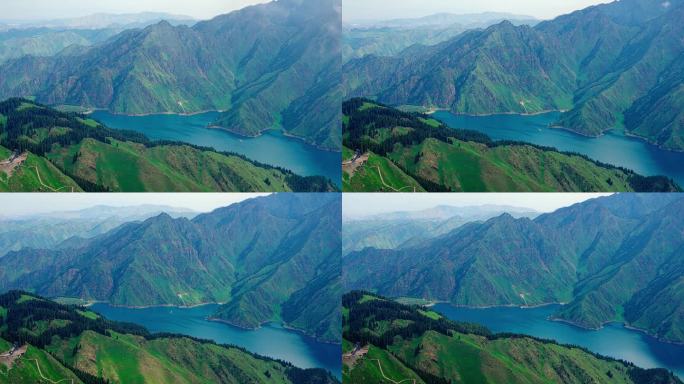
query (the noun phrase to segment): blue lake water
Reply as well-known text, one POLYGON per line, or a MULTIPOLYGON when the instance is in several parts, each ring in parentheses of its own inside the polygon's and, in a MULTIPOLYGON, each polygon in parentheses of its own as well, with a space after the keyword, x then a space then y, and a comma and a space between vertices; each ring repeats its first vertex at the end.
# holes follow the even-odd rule
POLYGON ((285 135, 279 130, 269 130, 259 137, 251 138, 233 134, 224 130, 206 128, 219 117, 219 112, 210 112, 193 115, 184 115, 168 114, 137 116, 118 115, 99 110, 94 112, 90 116, 111 128, 130 130, 143 133, 152 140, 166 140, 179 141, 201 146, 211 147, 217 150, 238 153, 259 162, 288 169, 300 175, 307 176, 321 175, 327 177, 337 184, 341 185, 341 153, 321 150, 302 141, 285 135))
POLYGON ((639 367, 648 368, 660 367, 669 369, 680 377, 684 379, 684 345, 661 342, 656 339, 641 332, 629 329, 620 324, 612 323, 599 330, 589 330, 577 327, 570 324, 547 319, 560 307, 555 305, 533 308, 501 307, 486 308, 482 309, 455 307, 451 305, 441 303, 436 305, 432 309, 443 314, 452 320, 468 322, 484 325, 494 332, 509 332, 529 335, 546 339, 552 339, 563 344, 579 345, 599 354, 632 362, 639 367))
POLYGON ((286 329, 273 323, 254 330, 246 330, 223 323, 206 320, 217 309, 218 305, 208 305, 190 308, 162 307, 155 307, 140 309, 113 307, 107 304, 97 303, 90 308, 111 320, 140 324, 154 333, 165 332, 188 335, 198 338, 212 340, 218 343, 236 345, 258 354, 290 362, 294 365, 303 368, 323 368, 328 370, 338 377, 341 377, 341 346, 337 345, 319 342, 298 332, 286 329))
POLYGON ((495 140, 513 140, 527 142, 539 145, 553 147, 563 151, 577 152, 602 162, 631 169, 643 175, 665 175, 675 180, 679 185, 684 185, 684 153, 663 150, 642 140, 626 136, 622 132, 611 131, 601 137, 593 138, 582 136, 563 129, 550 128, 551 124, 558 120, 560 112, 553 112, 536 115, 514 115, 516 114, 479 116, 456 115, 446 111, 438 111, 432 115, 450 127, 455 128, 475 130, 486 134, 495 140))

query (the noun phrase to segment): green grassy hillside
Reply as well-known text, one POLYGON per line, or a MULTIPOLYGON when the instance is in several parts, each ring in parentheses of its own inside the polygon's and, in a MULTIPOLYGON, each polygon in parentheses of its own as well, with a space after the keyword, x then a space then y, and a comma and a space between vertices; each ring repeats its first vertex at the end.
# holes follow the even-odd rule
POLYGON ((345 312, 344 323, 345 351, 343 373, 343 382, 348 383, 390 382, 439 383, 651 383, 682 383, 675 376, 663 369, 641 369, 629 363, 600 356, 583 349, 525 336, 506 334, 496 335, 479 325, 454 322, 440 317, 431 316, 419 306, 406 306, 384 298, 361 292, 351 292, 343 297, 345 312), (356 347, 368 347, 368 353, 356 351, 356 347))
MULTIPOLYGON (((77 375, 54 358, 51 354, 46 351, 33 346, 29 346, 25 354, 9 368, 5 364, 0 364, 0 383, 4 384, 25 383, 49 383, 49 380, 56 381, 63 380, 67 382, 80 383, 84 383, 77 375)), ((0 353, 4 353, 10 350, 13 344, 0 338, 0 353)))
POLYGON ((53 163, 70 174, 99 185, 106 186, 109 190, 133 192, 138 191, 240 191, 253 190, 292 191, 292 187, 288 184, 292 175, 280 170, 257 166, 241 157, 225 155, 209 151, 203 151, 189 146, 177 145, 167 145, 150 147, 132 142, 123 142, 114 140, 104 143, 91 139, 85 139, 78 144, 50 152, 47 156, 53 163))
POLYGON ((347 191, 364 192, 424 192, 425 190, 417 181, 403 171, 389 159, 370 152, 367 159, 363 165, 352 172, 348 171, 343 172, 343 190, 347 191))
POLYGON ((458 142, 446 143, 429 138, 418 145, 406 148, 398 148, 387 156, 409 172, 446 187, 453 191, 535 191, 544 192, 567 191, 629 191, 633 190, 629 183, 629 176, 621 170, 601 167, 583 157, 568 155, 524 145, 512 145, 490 148, 486 145, 470 142, 458 142), (440 164, 437 169, 432 164, 440 164))
POLYGON ((82 307, 61 305, 36 296, 16 291, 0 295, 0 308, 7 309, 7 314, 0 317, 0 350, 4 353, 11 348, 10 342, 18 346, 28 346, 27 352, 16 359, 11 368, 0 363, 0 383, 42 383, 71 381, 75 383, 214 383, 334 384, 340 382, 321 369, 302 370, 287 363, 259 356, 239 348, 221 345, 178 335, 164 334, 151 334, 143 327, 109 321, 82 307))
POLYGON ((403 112, 369 100, 353 99, 344 104, 344 144, 347 150, 343 167, 343 190, 348 191, 385 191, 390 192, 449 191, 472 192, 503 191, 526 191, 545 192, 574 191, 578 192, 601 191, 673 191, 680 187, 663 177, 643 177, 629 170, 599 163, 580 155, 559 152, 551 148, 539 147, 524 143, 494 142, 484 135, 476 132, 451 129, 426 115, 403 112), (348 163, 355 152, 363 155, 353 164, 348 163))
MULTIPOLYGON (((45 158, 29 153, 26 160, 12 172, 11 176, 7 173, 0 170, 0 192, 24 192, 28 191, 43 192, 81 192, 82 188, 72 179, 61 172, 58 168, 45 158)), ((8 159, 12 156, 12 151, 0 146, 0 161, 8 159)))
POLYGON ((211 149, 173 142, 152 142, 139 133, 110 129, 96 121, 76 113, 66 113, 23 99, 11 99, 0 103, 0 145, 0 162, 10 159, 13 153, 28 156, 27 160, 15 167, 11 179, 0 167, 0 190, 21 191, 100 191, 133 192, 157 191, 161 192, 256 191, 334 191, 338 189, 330 181, 320 176, 302 177, 287 170, 251 161, 240 155, 217 152, 211 149))

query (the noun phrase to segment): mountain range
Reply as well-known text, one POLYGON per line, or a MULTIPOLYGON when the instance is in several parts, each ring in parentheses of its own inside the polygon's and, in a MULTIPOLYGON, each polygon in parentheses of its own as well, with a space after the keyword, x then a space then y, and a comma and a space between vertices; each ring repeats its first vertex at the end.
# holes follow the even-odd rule
POLYGON ((351 22, 343 24, 343 62, 347 62, 352 58, 359 58, 367 55, 392 56, 415 44, 426 45, 434 45, 450 39, 467 30, 479 28, 485 28, 505 20, 509 20, 517 25, 522 24, 535 25, 538 21, 532 17, 505 13, 491 12, 477 14, 455 14, 445 13, 410 19, 399 19, 375 21, 351 22))
POLYGON ((403 305, 384 297, 365 292, 353 291, 343 297, 344 314, 343 382, 352 384, 394 382, 407 382, 416 384, 481 383, 593 383, 678 384, 682 381, 665 369, 644 369, 627 362, 605 357, 575 346, 560 345, 552 341, 514 334, 495 334, 480 325, 452 321, 425 307, 403 305))
POLYGON ((190 17, 160 13, 149 12, 145 13, 123 15, 105 14, 97 14, 79 18, 38 21, 26 21, 4 22, 0 19, 0 63, 10 59, 15 59, 26 55, 37 56, 53 56, 69 47, 71 52, 79 50, 75 46, 89 46, 104 42, 111 37, 128 29, 145 27, 166 20, 175 25, 191 25, 195 23, 190 17))
POLYGON ((391 250, 369 248, 343 256, 343 279, 346 289, 367 289, 395 297, 411 297, 442 301, 465 306, 531 306, 552 303, 565 303, 553 317, 587 328, 598 328, 609 322, 618 321, 643 330, 663 340, 677 342, 684 341, 684 309, 681 286, 684 278, 680 254, 684 248, 683 232, 684 194, 618 194, 594 199, 530 219, 516 218, 506 214, 482 223, 467 223, 449 233, 407 248, 391 250))
POLYGON ((19 291, 11 291, 0 296, 0 383, 44 383, 67 382, 74 384, 87 383, 212 383, 240 384, 253 383, 308 384, 340 384, 338 380, 322 369, 300 369, 288 363, 256 355, 240 348, 173 334, 152 334, 144 328, 136 325, 111 321, 83 307, 61 305, 39 296, 19 291))
POLYGON ((217 152, 211 149, 174 142, 151 141, 140 133, 111 129, 84 115, 62 112, 28 100, 15 98, 0 103, 0 191, 21 192, 41 191, 46 192, 67 191, 114 191, 133 192, 156 191, 164 192, 177 191, 329 191, 338 189, 331 182, 322 177, 302 177, 287 170, 253 162, 241 155, 217 152))
POLYGON ((51 57, 26 56, 9 61, 0 66, 0 98, 34 96, 38 102, 53 105, 75 105, 88 108, 97 108, 125 114, 184 113, 218 110, 224 111, 213 125, 242 135, 255 136, 268 129, 279 128, 316 146, 339 151, 340 59, 339 38, 341 23, 339 0, 282 0, 252 6, 193 25, 173 25, 165 20, 145 28, 127 30, 91 47, 63 51, 51 57))
POLYGON ((494 141, 481 132, 451 128, 426 114, 407 112, 367 99, 356 98, 343 103, 343 190, 353 192, 420 192, 424 191, 499 192, 523 191, 548 192, 566 191, 570 192, 611 191, 665 192, 681 190, 674 181, 663 176, 644 177, 630 170, 594 161, 585 156, 521 142, 494 141))
POLYGON ((393 57, 368 56, 347 62, 343 67, 345 94, 349 96, 377 97, 378 101, 395 105, 405 104, 444 108, 456 113, 472 114, 519 113, 529 114, 553 110, 563 111, 556 125, 587 136, 597 136, 611 129, 618 129, 667 149, 684 150, 682 104, 684 42, 679 38, 683 35, 684 1, 623 0, 594 6, 532 26, 523 25, 516 26, 507 21, 482 30, 473 30, 436 45, 411 47, 393 57))
POLYGON ((343 218, 342 254, 345 255, 353 251, 359 251, 366 248, 387 249, 394 249, 406 247, 417 244, 427 239, 438 237, 450 232, 464 224, 475 221, 483 221, 500 215, 508 211, 517 217, 535 217, 540 213, 523 208, 488 205, 486 206, 469 206, 465 207, 447 206, 439 206, 425 210, 404 212, 393 212, 359 218, 343 218))
POLYGON ((0 19, 0 30, 4 30, 13 29, 17 30, 38 28, 61 29, 88 29, 92 30, 107 29, 124 29, 141 28, 166 20, 175 25, 193 25, 196 21, 190 16, 159 12, 140 12, 138 13, 97 13, 85 16, 40 20, 6 20, 0 19))
POLYGON ((16 251, 26 248, 52 248, 73 237, 82 238, 90 238, 107 232, 127 222, 144 220, 165 212, 173 217, 194 217, 196 213, 188 210, 164 206, 143 205, 132 207, 116 207, 98 206, 84 210, 5 218, 0 215, 0 257, 11 251, 16 251))
POLYGON ((341 203, 339 194, 279 194, 248 200, 190 219, 173 217, 164 214, 139 222, 132 222, 90 239, 70 240, 52 249, 25 249, 8 253, 0 259, 0 289, 24 289, 51 297, 68 297, 132 307, 166 305, 188 306, 206 303, 223 303, 211 318, 245 328, 254 328, 271 321, 279 321, 321 340, 339 343, 340 331, 340 227, 341 203))

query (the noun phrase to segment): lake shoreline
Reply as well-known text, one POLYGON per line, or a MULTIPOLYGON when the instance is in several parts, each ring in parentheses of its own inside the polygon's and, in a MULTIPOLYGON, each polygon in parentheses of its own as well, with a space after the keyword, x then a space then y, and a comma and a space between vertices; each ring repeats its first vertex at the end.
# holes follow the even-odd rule
POLYGON ((432 115, 440 111, 445 111, 457 116, 485 117, 489 116, 506 115, 535 116, 541 115, 549 113, 556 112, 563 113, 569 110, 558 109, 554 109, 544 110, 536 112, 505 112, 483 113, 465 113, 452 111, 451 108, 445 107, 428 107, 416 105, 406 105, 393 105, 392 107, 402 110, 402 108, 410 107, 415 108, 421 108, 425 110, 424 112, 418 112, 427 115, 432 115))
POLYGON ((546 110, 535 112, 524 113, 518 112, 507 112, 485 113, 480 114, 466 113, 456 113, 446 108, 440 108, 433 111, 427 114, 433 114, 439 111, 445 111, 450 113, 456 116, 479 117, 504 116, 537 116, 555 112, 562 113, 567 112, 567 110, 546 110))
POLYGON ((553 340, 561 345, 577 345, 604 356, 624 360, 645 368, 653 367, 665 368, 684 377, 684 343, 663 339, 620 321, 610 321, 603 323, 600 328, 587 328, 566 320, 553 317, 560 308, 556 305, 526 311, 508 307, 497 306, 489 309, 458 307, 448 304, 437 311, 450 320, 483 325, 496 334, 508 333, 553 340))
POLYGON ((270 131, 274 131, 279 132, 284 136, 293 139, 295 139, 307 145, 322 151, 325 151, 333 153, 341 153, 341 145, 339 150, 335 149, 317 145, 307 140, 303 137, 292 134, 282 128, 269 128, 263 129, 253 134, 232 129, 218 125, 212 124, 206 127, 207 129, 211 129, 224 131, 242 137, 250 139, 258 138, 270 131))
POLYGON ((661 146, 656 143, 651 141, 644 137, 627 131, 625 129, 624 134, 627 137, 638 139, 638 140, 643 141, 659 149, 659 150, 668 151, 676 153, 684 153, 684 149, 679 149, 681 150, 676 149, 666 148, 661 146))
POLYGON ((556 129, 566 131, 586 138, 595 139, 601 138, 611 131, 612 130, 608 130, 595 135, 588 134, 576 131, 570 128, 561 125, 551 124, 550 126, 549 124, 549 129, 556 129))
MULTIPOLYGON (((245 138, 257 138, 261 136, 266 132, 272 130, 281 130, 284 136, 298 140, 306 144, 319 150, 335 153, 341 153, 341 144, 339 149, 330 148, 325 146, 317 145, 303 137, 292 134, 281 128, 266 128, 259 131, 257 133, 251 134, 219 125, 211 124, 206 127, 206 128, 226 131, 245 138)), ((187 112, 183 113, 179 112, 158 112, 134 114, 114 112, 104 108, 91 108, 84 112, 80 112, 84 115, 91 115, 97 111, 103 111, 111 114, 115 116, 138 117, 163 116, 182 116, 187 117, 200 115, 210 113, 224 113, 228 110, 206 110, 194 112, 187 112)))
POLYGON ((249 136, 220 127, 215 122, 219 116, 217 111, 190 117, 176 114, 168 115, 152 115, 144 117, 133 117, 125 115, 116 115, 106 111, 96 111, 90 117, 113 129, 134 131, 143 134, 152 141, 168 141, 189 144, 211 149, 219 153, 225 152, 239 154, 254 162, 288 170, 303 177, 314 176, 321 176, 333 181, 337 188, 341 187, 339 160, 341 152, 315 146, 300 139, 271 128, 262 131, 260 136, 249 136))
POLYGON ((124 113, 112 111, 106 108, 91 108, 81 114, 90 115, 98 111, 103 111, 111 114, 117 116, 139 117, 143 117, 159 115, 163 115, 168 116, 172 115, 185 116, 194 116, 209 113, 223 113, 228 110, 206 110, 194 112, 171 112, 167 111, 163 112, 139 113, 139 114, 124 113))
POLYGON ((596 327, 585 326, 575 322, 569 320, 551 316, 547 320, 563 323, 582 329, 592 331, 598 331, 604 329, 608 325, 613 324, 617 324, 621 325, 626 329, 627 329, 641 333, 658 341, 662 343, 684 346, 684 341, 678 341, 670 340, 663 338, 659 337, 645 329, 635 327, 625 322, 617 321, 609 321, 603 322, 600 326, 596 327))
POLYGON ((598 136, 586 135, 564 127, 553 124, 558 120, 557 112, 535 117, 525 116, 520 114, 498 115, 487 117, 470 117, 447 112, 437 112, 433 117, 452 129, 468 129, 485 134, 495 141, 511 141, 553 148, 562 153, 578 153, 595 162, 629 170, 646 177, 661 175, 673 180, 679 185, 684 184, 684 173, 680 165, 684 160, 684 151, 666 149, 623 130, 618 127, 603 132, 598 136))
POLYGON ((109 302, 103 301, 93 301, 83 305, 85 307, 91 307, 97 304, 104 304, 114 308, 137 309, 169 308, 189 309, 212 305, 222 305, 226 303, 214 302, 210 302, 187 305, 165 304, 159 304, 138 306, 134 306, 114 304, 109 302))
POLYGON ((446 304, 453 307, 457 308, 472 309, 484 309, 507 308, 532 309, 540 308, 549 306, 558 305, 562 306, 568 304, 563 302, 551 302, 532 305, 508 304, 491 305, 475 306, 463 305, 455 304, 445 301, 443 302, 436 302, 439 303, 446 304))
POLYGON ((276 322, 264 322, 261 326, 254 328, 243 327, 213 316, 218 307, 217 303, 182 307, 177 305, 159 305, 143 308, 115 306, 100 301, 100 305, 90 309, 106 319, 137 324, 146 328, 152 334, 171 334, 209 340, 221 345, 243 348, 257 355, 285 361, 303 369, 310 368, 321 368, 338 377, 341 373, 337 359, 331 358, 340 344, 327 343, 287 327, 282 327, 276 322))
MULTIPOLYGON (((615 321, 607 321, 603 323, 598 327, 591 327, 582 325, 578 323, 551 315, 546 320, 556 322, 567 324, 583 330, 596 331, 603 329, 606 325, 615 324, 621 324, 624 328, 642 333, 662 343, 677 345, 684 345, 684 341, 674 341, 659 337, 647 331, 647 330, 632 326, 625 322, 615 321)), ((456 308, 482 310, 487 309, 506 308, 535 309, 557 305, 562 306, 567 305, 567 303, 559 302, 554 302, 528 306, 522 306, 513 304, 505 305, 477 306, 469 306, 453 304, 448 302, 436 302, 436 304, 444 304, 456 308)))
MULTIPOLYGON (((228 320, 210 316, 205 319, 208 321, 225 324, 236 328, 248 331, 255 331, 264 327, 270 324, 278 324, 278 323, 274 321, 266 321, 255 327, 251 327, 239 325, 228 320)), ((306 332, 305 330, 293 327, 283 322, 279 324, 280 326, 284 329, 301 335, 316 341, 316 342, 333 345, 341 345, 341 342, 335 342, 319 338, 306 332)))
MULTIPOLYGON (((455 116, 476 117, 514 116, 525 116, 523 117, 537 116, 552 113, 563 113, 569 110, 547 110, 531 113, 509 112, 505 112, 478 114, 458 113, 454 112, 447 108, 436 108, 424 113, 427 114, 432 115, 440 111, 446 112, 455 116)), ((557 129, 565 131, 587 138, 595 139, 600 138, 617 129, 615 128, 611 128, 594 135, 580 132, 561 125, 552 124, 548 126, 551 129, 557 129)), ((677 153, 684 153, 684 149, 678 150, 664 147, 642 136, 628 132, 627 130, 622 130, 622 136, 633 138, 657 148, 659 150, 677 153)), ((445 124, 443 121, 439 120, 445 124)))

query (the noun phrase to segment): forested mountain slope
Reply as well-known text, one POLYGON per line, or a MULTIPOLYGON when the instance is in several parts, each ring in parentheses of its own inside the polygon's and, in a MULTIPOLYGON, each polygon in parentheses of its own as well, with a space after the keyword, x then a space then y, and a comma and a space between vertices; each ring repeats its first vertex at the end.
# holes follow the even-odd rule
POLYGON ((254 328, 270 321, 282 321, 322 340, 339 342, 340 329, 339 324, 340 226, 341 204, 339 194, 280 194, 250 200, 198 216, 192 220, 181 218, 175 219, 165 214, 144 221, 126 224, 102 235, 54 249, 26 249, 9 253, 0 259, 0 289, 27 289, 52 297, 72 297, 128 306, 176 305, 183 306, 205 303, 224 303, 212 317, 241 327, 254 328))
POLYGON ((340 49, 339 40, 341 25, 339 0, 282 0, 248 7, 189 27, 184 25, 173 26, 167 20, 145 28, 127 30, 94 47, 51 57, 25 56, 0 65, 0 97, 36 97, 36 101, 52 105, 65 104, 94 108, 103 108, 113 112, 131 114, 166 113, 188 113, 212 110, 225 111, 214 125, 240 134, 252 136, 272 127, 281 127, 290 134, 301 138, 312 144, 340 151, 339 116, 340 49))
POLYGON ((147 219, 165 212, 175 217, 191 217, 195 215, 192 211, 164 206, 141 205, 130 208, 99 206, 81 211, 57 212, 47 215, 33 215, 17 217, 0 217, 0 257, 11 251, 17 251, 23 248, 52 248, 73 237, 88 238, 102 234, 127 222, 147 219))
POLYGON ((457 113, 476 114, 509 113, 534 113, 551 110, 565 110, 556 124, 584 135, 597 136, 610 129, 623 129, 667 149, 684 150, 681 132, 684 123, 677 111, 681 111, 682 61, 684 42, 679 38, 683 35, 684 1, 623 0, 594 6, 538 24, 534 27, 514 25, 506 21, 483 30, 470 31, 438 45, 429 47, 414 47, 394 57, 369 56, 348 62, 343 69, 347 96, 376 96, 379 101, 392 104, 409 104, 445 108, 457 113))
POLYGON ((517 25, 523 24, 534 25, 539 21, 529 16, 495 12, 485 12, 476 14, 460 14, 442 13, 416 18, 360 22, 354 21, 343 25, 343 44, 342 48, 343 62, 369 55, 386 56, 394 56, 412 45, 434 45, 450 39, 470 29, 483 28, 508 20, 517 25))
POLYGON ((445 235, 408 248, 393 250, 379 250, 370 248, 344 256, 343 280, 347 289, 370 289, 393 297, 405 296, 445 301, 466 306, 517 305, 526 306, 550 303, 567 303, 553 316, 584 327, 597 328, 608 322, 620 321, 642 329, 664 340, 684 342, 684 317, 680 289, 683 276, 680 259, 684 243, 681 234, 684 229, 684 196, 680 194, 619 194, 591 200, 538 217, 533 220, 505 215, 480 223, 467 224, 445 235))

